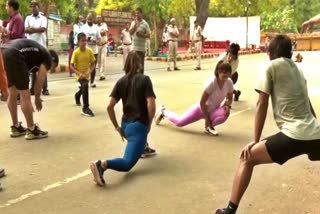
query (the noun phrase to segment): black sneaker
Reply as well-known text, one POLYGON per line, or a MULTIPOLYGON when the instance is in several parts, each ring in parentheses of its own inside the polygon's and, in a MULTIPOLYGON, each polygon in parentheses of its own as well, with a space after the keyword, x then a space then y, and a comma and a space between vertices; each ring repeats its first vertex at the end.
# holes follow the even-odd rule
POLYGON ((201 67, 197 67, 193 70, 201 70, 201 67))
POLYGON ((141 154, 141 158, 145 158, 156 155, 156 150, 155 150, 150 147, 149 146, 148 144, 144 149, 143 153, 141 154))
POLYGON ((27 132, 25 136, 25 139, 29 140, 38 139, 44 138, 48 137, 48 133, 47 131, 43 131, 37 126, 39 125, 35 125, 35 126, 34 130, 30 130, 28 127, 27 132))
POLYGON ((5 170, 2 168, 0 168, 0 178, 5 176, 5 170))
POLYGON ((227 209, 228 208, 225 208, 221 209, 217 209, 215 213, 216 214, 235 214, 235 211, 227 209))
POLYGON ((177 67, 174 67, 175 72, 176 71, 177 71, 181 70, 177 67))
POLYGON ((102 76, 98 79, 101 81, 105 80, 106 78, 103 76, 102 76))
POLYGON ((50 95, 49 91, 47 90, 46 90, 42 92, 43 95, 48 96, 50 95))
POLYGON ((240 90, 236 90, 235 93, 234 101, 238 101, 241 94, 241 91, 240 90))
POLYGON ((96 84, 93 83, 89 86, 91 86, 91 88, 96 88, 96 84))
POLYGON ((78 98, 76 94, 74 96, 76 105, 79 106, 81 106, 80 97, 78 98))
POLYGON ((103 177, 104 171, 106 171, 102 168, 101 164, 101 160, 96 160, 98 161, 91 161, 90 163, 90 167, 92 174, 94 178, 94 182, 98 185, 103 186, 105 185, 105 181, 103 177))
POLYGON ((94 114, 90 108, 86 108, 82 110, 82 114, 89 117, 94 117, 94 114))
POLYGON ((26 134, 27 130, 27 129, 22 126, 21 123, 22 122, 19 122, 19 126, 17 127, 13 125, 14 126, 11 126, 10 136, 13 137, 18 137, 26 134))

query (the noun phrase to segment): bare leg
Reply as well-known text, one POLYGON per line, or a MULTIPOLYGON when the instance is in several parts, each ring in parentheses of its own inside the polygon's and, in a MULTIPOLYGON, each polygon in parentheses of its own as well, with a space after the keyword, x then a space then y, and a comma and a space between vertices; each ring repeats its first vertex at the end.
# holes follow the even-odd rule
POLYGON ((17 100, 18 92, 15 86, 13 86, 9 88, 9 94, 7 102, 7 104, 11 117, 13 126, 14 125, 18 125, 18 121, 17 106, 17 100))
POLYGON ((24 115, 26 120, 27 126, 29 128, 33 127, 34 123, 33 118, 33 107, 31 101, 30 91, 28 90, 20 90, 21 102, 21 109, 24 115))
POLYGON ((266 143, 266 141, 262 141, 258 143, 251 149, 251 157, 248 161, 242 160, 241 159, 240 164, 235 176, 232 189, 231 198, 230 197, 231 202, 236 203, 234 204, 239 204, 241 199, 247 188, 250 182, 252 176, 253 168, 257 165, 262 164, 273 163, 273 162, 267 151, 265 143, 266 143))

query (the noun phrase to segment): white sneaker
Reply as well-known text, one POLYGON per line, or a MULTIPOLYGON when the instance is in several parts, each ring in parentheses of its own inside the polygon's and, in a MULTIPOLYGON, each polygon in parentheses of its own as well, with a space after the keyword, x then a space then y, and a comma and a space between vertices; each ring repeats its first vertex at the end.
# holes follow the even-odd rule
POLYGON ((164 118, 163 110, 165 110, 165 109, 164 105, 161 105, 158 110, 155 116, 155 124, 158 125, 160 124, 161 120, 165 119, 164 118))
POLYGON ((205 129, 205 133, 209 134, 210 135, 217 136, 220 134, 212 127, 206 127, 205 129))

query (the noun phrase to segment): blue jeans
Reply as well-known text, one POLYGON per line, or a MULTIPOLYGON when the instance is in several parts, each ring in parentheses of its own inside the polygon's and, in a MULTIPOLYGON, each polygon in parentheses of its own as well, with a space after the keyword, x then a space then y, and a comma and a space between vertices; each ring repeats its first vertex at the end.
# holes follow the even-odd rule
POLYGON ((122 127, 121 127, 127 139, 127 143, 125 151, 123 158, 116 158, 111 160, 107 160, 107 163, 108 169, 112 169, 118 171, 122 171, 126 172, 131 170, 131 169, 137 162, 140 158, 141 154, 143 153, 147 138, 148 133, 148 129, 146 125, 138 121, 134 122, 126 122, 122 121, 122 127))

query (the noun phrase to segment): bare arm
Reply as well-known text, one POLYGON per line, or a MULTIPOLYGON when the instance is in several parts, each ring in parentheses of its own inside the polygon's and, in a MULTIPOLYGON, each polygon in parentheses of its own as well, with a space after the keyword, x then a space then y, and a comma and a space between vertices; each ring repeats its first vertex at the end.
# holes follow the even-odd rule
POLYGON ((107 111, 110 119, 115 129, 117 129, 119 126, 117 121, 116 116, 114 109, 114 108, 118 101, 115 98, 111 97, 109 103, 107 107, 107 111))
POLYGON ((47 73, 47 70, 46 65, 42 64, 41 64, 39 68, 39 70, 37 74, 36 80, 34 88, 35 96, 35 102, 36 108, 39 112, 42 108, 42 101, 40 97, 41 93, 41 91, 45 77, 47 73))
POLYGON ((317 15, 306 21, 302 24, 302 33, 306 32, 308 29, 314 25, 320 24, 320 14, 317 15))
POLYGON ((255 143, 259 142, 262 132, 267 114, 269 98, 269 95, 265 93, 260 91, 258 100, 256 106, 255 120, 254 137, 254 141, 255 143))
POLYGON ((201 109, 204 115, 206 126, 207 128, 207 126, 211 126, 211 123, 208 110, 206 104, 207 99, 208 101, 209 95, 206 91, 204 91, 201 97, 200 104, 201 109))
POLYGON ((148 116, 149 122, 149 126, 148 127, 150 132, 152 122, 155 114, 156 109, 155 98, 153 97, 148 97, 147 100, 148 116))

